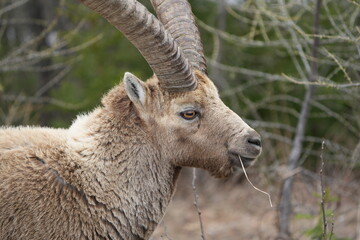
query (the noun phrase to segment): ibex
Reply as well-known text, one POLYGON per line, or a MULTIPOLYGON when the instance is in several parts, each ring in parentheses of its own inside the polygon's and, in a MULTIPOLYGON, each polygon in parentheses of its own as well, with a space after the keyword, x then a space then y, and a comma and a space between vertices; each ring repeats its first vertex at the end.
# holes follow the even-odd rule
POLYGON ((233 166, 238 164, 239 156, 246 165, 251 164, 261 153, 260 136, 221 101, 216 88, 206 74, 206 65, 199 33, 187 0, 151 0, 158 17, 151 14, 145 7, 135 0, 82 0, 82 2, 105 18, 118 29, 136 46, 153 70, 154 76, 144 83, 131 74, 126 73, 122 82, 103 97, 102 106, 87 114, 78 116, 69 129, 59 129, 26 127, 0 128, 0 239, 148 239, 162 218, 172 196, 181 167, 193 167, 205 169, 216 177, 226 177, 231 174, 233 166))

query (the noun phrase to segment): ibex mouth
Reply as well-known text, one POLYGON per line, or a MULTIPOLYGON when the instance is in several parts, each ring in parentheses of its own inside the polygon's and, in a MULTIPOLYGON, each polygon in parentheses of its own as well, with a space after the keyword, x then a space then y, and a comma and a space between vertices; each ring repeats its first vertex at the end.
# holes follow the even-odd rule
POLYGON ((234 152, 230 152, 228 153, 229 159, 230 163, 231 161, 232 166, 240 167, 241 169, 240 157, 244 165, 244 167, 248 167, 252 165, 252 164, 256 158, 251 158, 242 156, 239 154, 234 152))

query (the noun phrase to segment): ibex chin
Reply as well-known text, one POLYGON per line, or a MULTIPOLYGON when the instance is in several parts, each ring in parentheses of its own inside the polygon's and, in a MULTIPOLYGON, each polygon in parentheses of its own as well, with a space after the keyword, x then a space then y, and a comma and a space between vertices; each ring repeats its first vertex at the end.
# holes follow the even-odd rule
POLYGON ((122 82, 103 97, 102 106, 87 114, 78 116, 69 129, 59 129, 26 127, 0 128, 0 239, 62 239, 148 239, 162 218, 172 196, 181 167, 193 167, 205 169, 216 177, 225 177, 231 174, 233 166, 239 164, 239 156, 247 166, 260 155, 261 149, 260 136, 221 101, 216 88, 206 74, 206 65, 199 33, 187 0, 152 0, 158 19, 150 13, 145 7, 135 0, 81 0, 85 5, 97 12, 123 33, 138 49, 154 71, 154 76, 144 83, 131 74, 126 72, 122 82))

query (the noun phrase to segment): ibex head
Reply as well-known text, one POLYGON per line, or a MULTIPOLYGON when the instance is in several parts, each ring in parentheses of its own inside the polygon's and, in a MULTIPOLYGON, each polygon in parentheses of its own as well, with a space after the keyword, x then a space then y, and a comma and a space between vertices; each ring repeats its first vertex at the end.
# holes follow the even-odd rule
MULTIPOLYGON (((144 6, 133 0, 82 0, 86 5, 100 14, 123 33, 138 48, 156 74, 145 83, 138 79, 130 73, 126 73, 123 82, 125 90, 133 105, 135 112, 154 143, 158 145, 161 156, 171 161, 175 166, 184 166, 199 167, 207 170, 213 175, 218 177, 229 176, 233 165, 240 165, 239 156, 246 166, 255 160, 261 152, 261 145, 260 136, 251 128, 236 114, 227 107, 220 99, 216 88, 206 75, 206 66, 199 34, 189 5, 186 0, 151 0, 159 19, 150 14, 144 6)), ((113 91, 120 91, 116 87, 102 100, 106 106, 112 104, 109 96, 113 96, 113 91)))

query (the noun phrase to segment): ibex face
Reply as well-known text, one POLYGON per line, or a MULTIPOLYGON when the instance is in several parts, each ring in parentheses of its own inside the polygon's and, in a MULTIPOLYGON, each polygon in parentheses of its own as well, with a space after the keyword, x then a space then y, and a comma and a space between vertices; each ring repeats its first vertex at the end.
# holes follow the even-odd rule
POLYGON ((128 95, 134 104, 141 119, 151 133, 149 135, 159 147, 162 158, 171 160, 174 165, 200 167, 209 170, 215 177, 228 176, 231 172, 231 166, 240 164, 239 157, 243 160, 244 165, 248 165, 261 153, 261 144, 259 135, 252 129, 238 116, 224 105, 220 99, 214 85, 206 76, 206 65, 199 33, 190 6, 186 0, 150 0, 157 14, 157 18, 136 0, 81 0, 87 6, 100 14, 125 35, 137 48, 138 48, 156 75, 145 84, 129 73, 125 75, 125 87, 128 95))
POLYGON ((128 73, 125 76, 124 80, 127 93, 137 109, 136 111, 149 134, 149 138, 153 139, 155 145, 159 146, 160 151, 162 158, 167 159, 177 166, 199 167, 209 171, 213 175, 217 177, 225 177, 231 174, 232 166, 240 166, 239 157, 241 158, 245 166, 249 165, 258 157, 261 152, 261 147, 260 136, 251 128, 236 114, 227 107, 220 99, 216 88, 212 82, 201 72, 197 71, 196 76, 198 84, 196 89, 192 91, 183 93, 172 93, 162 90, 156 78, 149 79, 147 83, 143 83, 134 76, 128 73))

